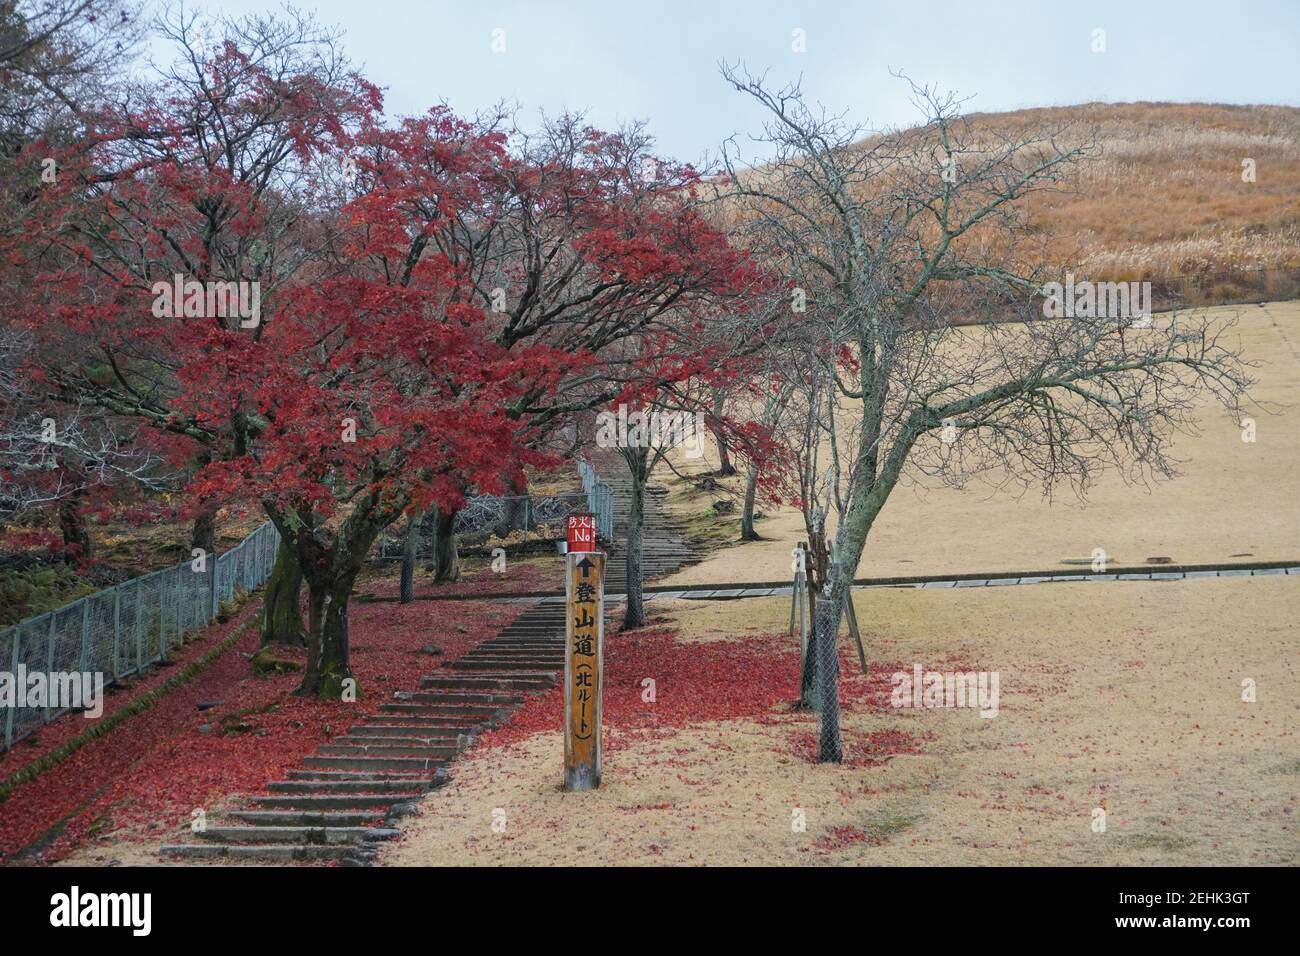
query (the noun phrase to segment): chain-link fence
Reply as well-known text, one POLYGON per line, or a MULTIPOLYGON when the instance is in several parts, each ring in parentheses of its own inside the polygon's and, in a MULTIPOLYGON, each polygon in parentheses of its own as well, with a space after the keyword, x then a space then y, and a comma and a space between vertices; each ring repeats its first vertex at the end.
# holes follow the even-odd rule
MULTIPOLYGON (((525 544, 536 541, 559 541, 565 537, 566 519, 570 513, 592 511, 590 496, 586 492, 537 496, 480 496, 469 499, 456 516, 454 529, 459 545, 477 545, 492 542, 515 542, 525 544)), ((429 557, 434 553, 436 542, 436 513, 429 511, 421 521, 416 548, 417 558, 429 557)), ((380 538, 378 556, 382 559, 401 559, 405 524, 399 524, 380 538)))
MULTIPOLYGON (((531 541, 559 541, 565 537, 567 515, 577 512, 590 512, 596 516, 598 537, 608 541, 613 537, 613 494, 609 485, 599 480, 587 462, 579 461, 579 471, 585 491, 566 494, 507 496, 480 496, 469 498, 455 517, 454 532, 461 544, 480 544, 495 540, 505 542, 516 536, 526 545, 531 541)), ((433 555, 436 541, 436 513, 431 509, 421 520, 416 548, 417 557, 424 558, 433 555)), ((405 525, 400 523, 380 538, 379 557, 386 560, 402 558, 405 525)))
POLYGON ((588 508, 596 517, 597 533, 598 537, 608 542, 613 540, 614 530, 614 499, 611 486, 599 478, 595 470, 586 460, 578 459, 578 471, 588 498, 588 508))
POLYGON ((190 632, 213 621, 222 603, 262 585, 271 573, 279 542, 277 530, 268 521, 228 552, 200 561, 189 561, 98 591, 72 603, 0 631, 0 670, 7 670, 15 695, 13 703, 2 710, 4 749, 69 708, 52 706, 49 697, 58 673, 102 674, 105 686, 157 663, 190 632), (18 682, 20 673, 46 675, 46 706, 18 706, 27 700, 26 682, 18 682))

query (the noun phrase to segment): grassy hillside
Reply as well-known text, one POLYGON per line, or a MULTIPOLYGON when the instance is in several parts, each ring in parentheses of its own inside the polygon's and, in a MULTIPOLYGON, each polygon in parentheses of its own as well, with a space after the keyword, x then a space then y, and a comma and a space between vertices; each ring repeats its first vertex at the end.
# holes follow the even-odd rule
POLYGON ((1052 238, 1050 249, 1058 264, 1078 266, 1080 273, 1095 279, 1147 280, 1181 294, 1188 304, 1259 298, 1282 299, 1296 296, 1300 262, 1300 108, 1276 106, 1134 103, 1130 104, 1089 104, 970 116, 972 126, 1012 129, 1069 122, 1080 139, 1095 129, 1100 154, 1082 167, 1064 191, 1030 196, 1027 208, 1030 222, 1052 238), (1254 159, 1255 183, 1242 182, 1244 159, 1254 159))

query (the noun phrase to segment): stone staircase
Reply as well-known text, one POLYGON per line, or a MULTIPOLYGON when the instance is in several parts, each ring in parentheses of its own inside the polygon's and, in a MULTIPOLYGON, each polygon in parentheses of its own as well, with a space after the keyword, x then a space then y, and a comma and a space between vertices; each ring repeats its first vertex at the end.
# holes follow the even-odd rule
POLYGON ((502 725, 527 694, 553 687, 564 662, 564 600, 547 599, 526 609, 512 624, 439 672, 423 678, 417 691, 402 692, 303 760, 302 768, 289 771, 286 779, 268 784, 269 795, 245 797, 241 808, 225 812, 217 822, 191 834, 196 842, 163 846, 160 854, 167 859, 265 862, 336 861, 344 865, 369 865, 382 842, 397 836, 399 819, 416 811, 416 802, 448 780, 448 766, 481 732, 502 725))
MULTIPOLYGON (((481 731, 501 726, 528 695, 554 686, 564 665, 564 598, 546 598, 526 609, 513 623, 437 673, 423 677, 418 690, 397 693, 338 737, 322 745, 285 779, 268 784, 268 794, 244 797, 240 808, 227 811, 192 836, 195 842, 170 844, 160 848, 163 858, 189 861, 336 862, 345 865, 370 865, 383 841, 399 836, 400 819, 416 812, 417 801, 449 780, 449 766, 481 731)), ((673 572, 697 555, 685 544, 685 521, 662 508, 665 489, 652 485, 646 493, 642 567, 646 580, 673 572)), ((606 594, 622 592, 626 574, 624 546, 631 495, 630 478, 611 468, 615 537, 606 566, 606 594)), ((618 601, 607 599, 607 611, 618 601)))
MULTIPOLYGON (((648 485, 644 504, 644 528, 642 550, 642 572, 646 580, 673 573, 685 564, 700 557, 699 552, 687 545, 684 519, 667 511, 661 503, 667 492, 662 486, 648 485)), ((607 590, 621 593, 625 588, 627 527, 631 504, 631 478, 610 468, 610 477, 602 476, 612 488, 614 499, 614 540, 609 550, 606 572, 607 590)))

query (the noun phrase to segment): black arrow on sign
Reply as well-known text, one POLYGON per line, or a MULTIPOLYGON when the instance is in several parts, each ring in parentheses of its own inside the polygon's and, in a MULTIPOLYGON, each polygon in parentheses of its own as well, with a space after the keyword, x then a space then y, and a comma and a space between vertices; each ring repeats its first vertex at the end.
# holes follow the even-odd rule
POLYGON ((578 563, 577 565, 582 571, 582 576, 584 579, 589 576, 590 569, 594 566, 588 557, 584 556, 578 563))

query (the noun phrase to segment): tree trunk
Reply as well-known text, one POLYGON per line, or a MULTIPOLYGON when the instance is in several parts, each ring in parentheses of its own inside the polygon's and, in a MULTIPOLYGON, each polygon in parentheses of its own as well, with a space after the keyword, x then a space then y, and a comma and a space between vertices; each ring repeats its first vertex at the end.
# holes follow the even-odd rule
POLYGON ((842 611, 842 597, 839 592, 818 602, 813 620, 811 645, 816 648, 816 676, 818 707, 820 715, 820 732, 817 762, 843 762, 838 695, 839 661, 837 638, 839 618, 842 611))
POLYGON ((263 602, 261 629, 261 646, 276 643, 298 646, 306 644, 299 602, 303 574, 297 556, 287 540, 282 537, 277 552, 276 560, 266 586, 263 602))
POLYGON ((756 541, 761 539, 754 529, 754 519, 758 471, 757 467, 751 465, 748 472, 744 502, 741 518, 741 530, 740 537, 742 541, 756 541))
MULTIPOLYGON (((723 429, 716 423, 711 427, 719 452, 720 464, 718 476, 728 477, 736 474, 736 469, 730 457, 729 449, 724 441, 723 429)), ((726 397, 724 393, 716 393, 713 402, 713 412, 715 419, 720 418, 724 409, 726 397)))
POLYGON ((457 515, 455 511, 445 511, 440 508, 437 514, 435 554, 435 582, 456 582, 459 577, 459 561, 454 526, 457 515))
POLYGON ((65 550, 64 560, 68 563, 88 559, 92 553, 92 542, 82 512, 83 492, 78 491, 61 501, 59 508, 59 522, 65 550))
POLYGON ((296 692, 300 696, 337 700, 341 698, 345 689, 345 681, 351 679, 348 627, 348 602, 355 577, 355 572, 336 575, 323 575, 315 580, 309 579, 309 632, 307 638, 307 662, 302 682, 296 692))
POLYGON ((404 532, 399 594, 399 603, 404 604, 414 601, 414 576, 416 564, 418 544, 420 539, 420 526, 424 517, 424 511, 415 511, 410 515, 404 532))
POLYGON ((736 469, 731 459, 728 447, 719 435, 715 430, 715 441, 717 442, 719 450, 720 464, 718 475, 726 477, 736 475, 736 469))
POLYGON ((202 549, 211 559, 215 559, 217 552, 217 546, 215 510, 205 510, 194 517, 192 528, 190 545, 192 549, 197 548, 202 549))
POLYGON ((631 498, 627 529, 626 550, 626 609, 623 628, 634 628, 645 625, 644 599, 643 594, 642 554, 644 530, 644 509, 646 474, 644 458, 629 456, 628 461, 631 477, 631 498))

